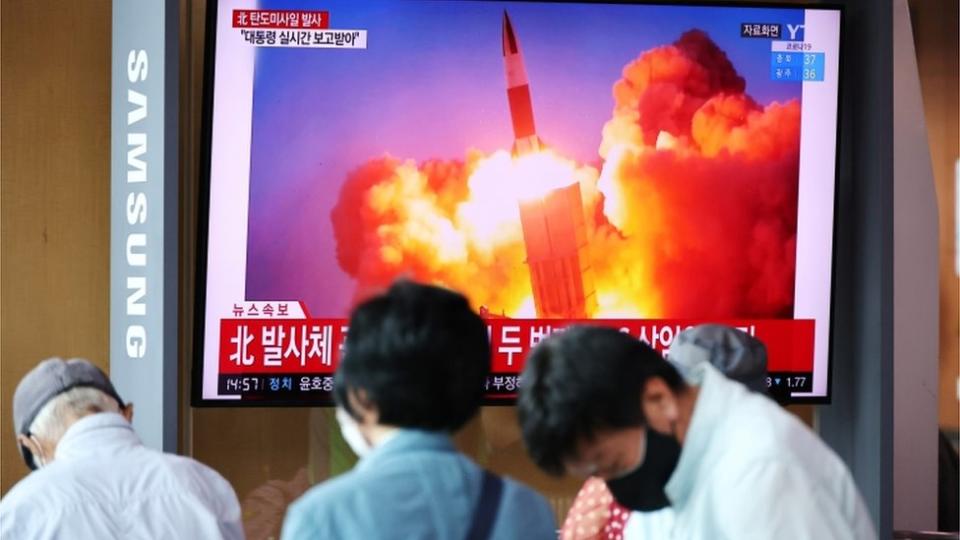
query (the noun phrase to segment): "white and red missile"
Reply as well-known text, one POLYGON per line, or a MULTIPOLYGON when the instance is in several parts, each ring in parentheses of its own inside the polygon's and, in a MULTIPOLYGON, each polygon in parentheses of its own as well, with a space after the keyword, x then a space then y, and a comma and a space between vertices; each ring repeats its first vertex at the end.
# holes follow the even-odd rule
POLYGON ((513 155, 517 156, 540 151, 544 146, 535 129, 530 87, 521 50, 508 14, 504 11, 502 32, 503 48, 508 100, 515 138, 512 150, 513 155))

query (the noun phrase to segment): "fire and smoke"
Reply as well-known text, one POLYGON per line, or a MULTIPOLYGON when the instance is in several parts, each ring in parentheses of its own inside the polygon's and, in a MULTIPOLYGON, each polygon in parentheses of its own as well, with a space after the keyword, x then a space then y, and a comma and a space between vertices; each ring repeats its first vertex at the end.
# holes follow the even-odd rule
POLYGON ((792 315, 799 147, 800 107, 796 101, 759 106, 745 91, 745 84, 724 53, 705 33, 692 29, 673 44, 649 50, 627 65, 613 88, 615 103, 612 118, 605 124, 599 154, 604 159, 601 172, 546 151, 513 159, 507 150, 487 155, 470 150, 463 161, 430 161, 421 163, 384 156, 367 162, 349 174, 332 215, 340 266, 358 282, 357 300, 379 290, 400 276, 441 284, 465 292, 474 304, 511 317, 533 316, 530 283, 519 219, 518 201, 541 196, 549 190, 579 182, 589 234, 600 316, 687 317, 775 317, 792 315))

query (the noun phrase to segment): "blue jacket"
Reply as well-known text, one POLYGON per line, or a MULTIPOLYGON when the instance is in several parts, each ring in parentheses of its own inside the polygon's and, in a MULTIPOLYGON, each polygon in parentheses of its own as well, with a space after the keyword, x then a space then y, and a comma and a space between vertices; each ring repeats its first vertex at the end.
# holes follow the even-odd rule
MULTIPOLYGON (((481 489, 482 469, 467 457, 459 453, 446 434, 415 430, 402 430, 361 460, 354 469, 309 490, 289 508, 283 526, 282 536, 284 540, 324 538, 361 539, 462 539, 466 537, 481 489)), ((505 478, 496 520, 491 530, 491 539, 556 539, 556 521, 546 500, 529 488, 505 478)))

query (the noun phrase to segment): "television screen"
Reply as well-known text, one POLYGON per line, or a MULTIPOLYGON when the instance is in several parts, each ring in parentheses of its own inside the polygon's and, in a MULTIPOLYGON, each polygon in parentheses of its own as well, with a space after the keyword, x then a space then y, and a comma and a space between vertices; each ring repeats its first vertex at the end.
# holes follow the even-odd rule
POLYGON ((754 335, 768 345, 771 391, 799 400, 828 399, 841 11, 800 6, 750 6, 458 1, 328 1, 321 4, 292 0, 221 0, 210 7, 198 298, 198 333, 193 396, 197 404, 328 404, 351 308, 401 277, 462 291, 488 323, 494 355, 486 390, 489 403, 510 403, 517 391, 525 355, 540 339, 574 322, 615 326, 664 352, 682 329, 703 322, 730 323, 754 335))

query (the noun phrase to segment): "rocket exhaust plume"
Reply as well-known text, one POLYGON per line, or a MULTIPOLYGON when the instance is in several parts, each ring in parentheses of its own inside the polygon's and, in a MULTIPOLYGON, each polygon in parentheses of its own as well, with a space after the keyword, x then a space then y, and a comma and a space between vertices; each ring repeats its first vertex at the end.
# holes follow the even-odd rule
POLYGON ((530 88, 521 50, 508 14, 504 10, 502 31, 503 51, 507 90, 507 94, 515 139, 512 148, 512 155, 517 156, 540 151, 544 145, 536 133, 533 112, 530 88))

